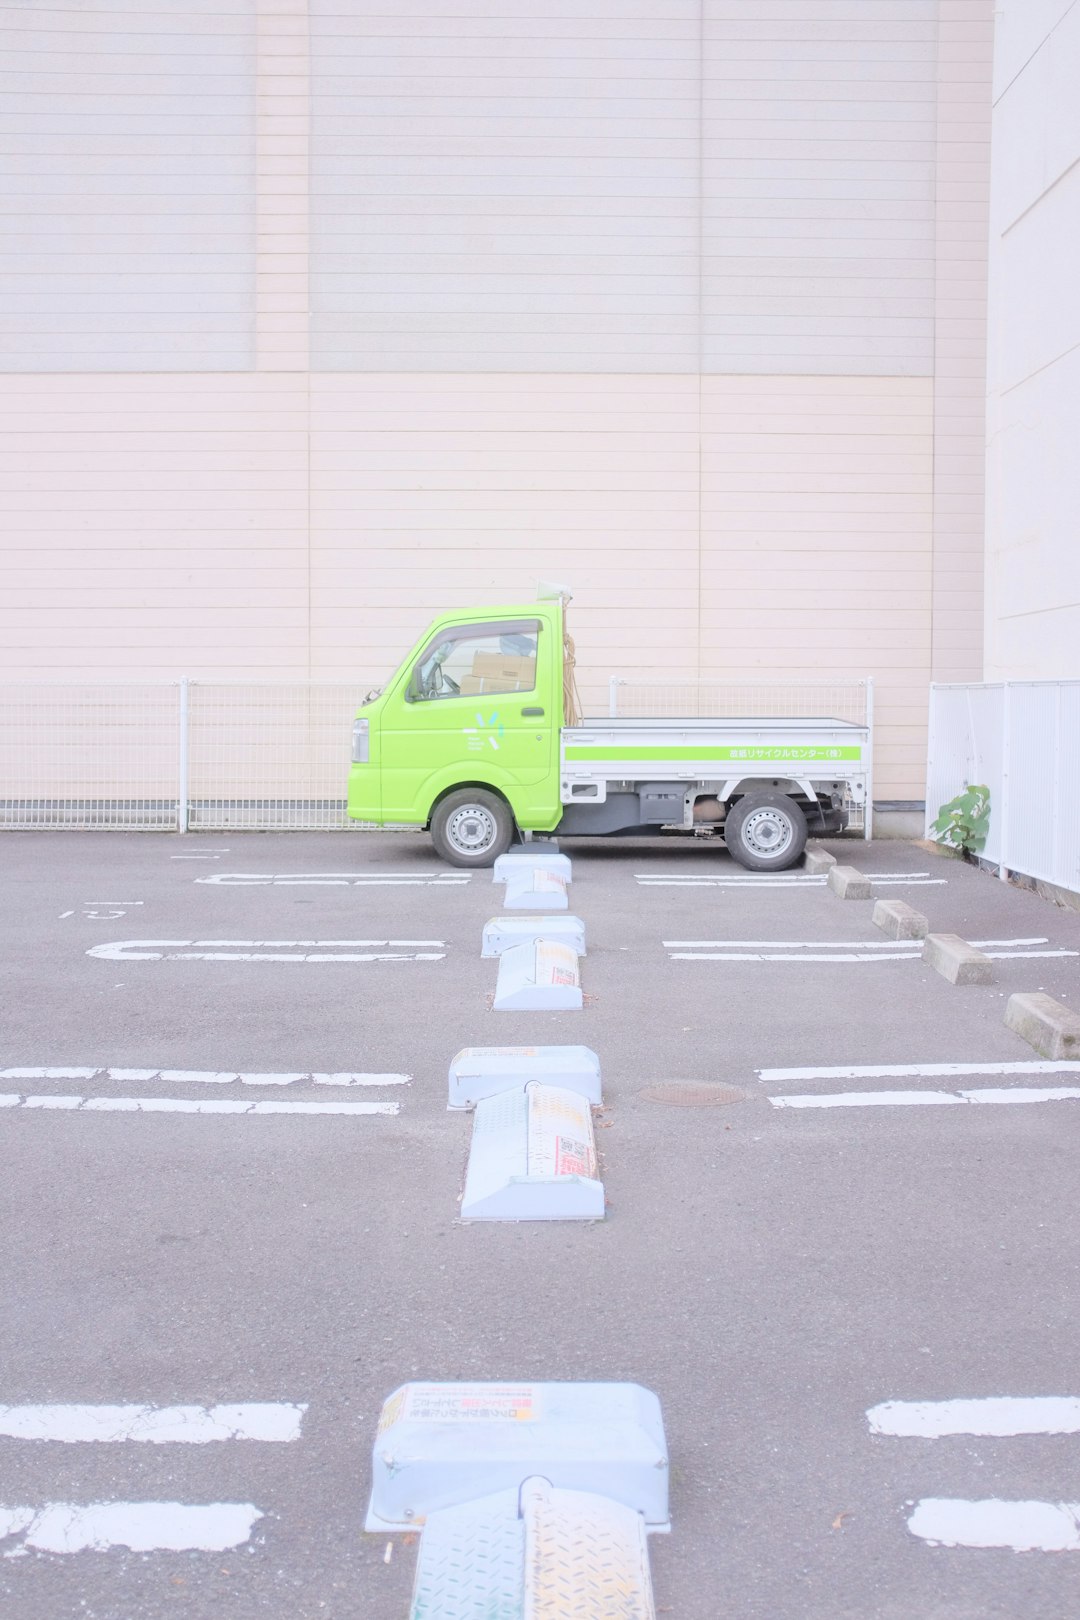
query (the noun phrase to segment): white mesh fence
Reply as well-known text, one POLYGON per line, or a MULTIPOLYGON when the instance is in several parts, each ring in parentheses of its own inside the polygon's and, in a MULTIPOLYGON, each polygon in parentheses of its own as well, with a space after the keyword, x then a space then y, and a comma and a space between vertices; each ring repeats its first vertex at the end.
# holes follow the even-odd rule
POLYGON ((175 830, 186 823, 193 830, 341 829, 358 826, 346 817, 346 791, 352 723, 366 689, 349 683, 263 685, 201 682, 126 684, 29 684, 0 686, 0 829, 175 830))
POLYGON ((869 721, 868 682, 859 680, 825 682, 795 681, 726 682, 713 679, 690 679, 674 682, 643 682, 612 676, 608 689, 608 715, 612 717, 643 718, 811 718, 827 719, 863 726, 869 721))
POLYGON ((228 829, 342 829, 349 825, 345 799, 353 719, 363 699, 365 687, 348 684, 276 685, 192 683, 189 690, 189 827, 193 830, 228 829))
POLYGON ((28 830, 38 828, 175 829, 177 825, 180 745, 178 684, 26 684, 0 687, 0 827, 28 830))

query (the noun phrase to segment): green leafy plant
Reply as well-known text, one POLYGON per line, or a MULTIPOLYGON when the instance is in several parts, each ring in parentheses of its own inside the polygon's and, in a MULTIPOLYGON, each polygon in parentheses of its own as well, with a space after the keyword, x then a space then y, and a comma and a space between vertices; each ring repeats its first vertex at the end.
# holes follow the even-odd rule
POLYGON ((938 841, 961 851, 967 860, 980 853, 985 845, 989 829, 990 807, 990 790, 986 785, 972 784, 963 792, 941 807, 938 816, 931 825, 938 841))

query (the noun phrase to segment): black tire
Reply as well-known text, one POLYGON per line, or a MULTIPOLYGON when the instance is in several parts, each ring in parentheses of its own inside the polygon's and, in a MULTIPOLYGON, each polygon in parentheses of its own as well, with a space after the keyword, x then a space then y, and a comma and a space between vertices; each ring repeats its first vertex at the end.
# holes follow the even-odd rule
POLYGON ((725 843, 733 858, 746 869, 759 872, 784 870, 792 866, 802 856, 807 837, 807 822, 804 812, 790 796, 776 792, 752 792, 742 796, 729 811, 724 826, 725 843))
POLYGON ((431 836, 437 854, 451 865, 466 868, 492 867, 497 857, 508 849, 514 837, 515 825, 511 810, 504 800, 492 792, 480 788, 455 790, 440 801, 431 817, 431 836))

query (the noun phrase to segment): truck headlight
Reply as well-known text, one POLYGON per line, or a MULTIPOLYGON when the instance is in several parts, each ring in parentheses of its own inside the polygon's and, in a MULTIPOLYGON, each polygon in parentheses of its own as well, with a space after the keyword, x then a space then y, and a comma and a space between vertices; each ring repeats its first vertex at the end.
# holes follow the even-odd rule
POLYGON ((353 723, 351 759, 353 763, 369 763, 369 721, 365 718, 357 718, 353 723))

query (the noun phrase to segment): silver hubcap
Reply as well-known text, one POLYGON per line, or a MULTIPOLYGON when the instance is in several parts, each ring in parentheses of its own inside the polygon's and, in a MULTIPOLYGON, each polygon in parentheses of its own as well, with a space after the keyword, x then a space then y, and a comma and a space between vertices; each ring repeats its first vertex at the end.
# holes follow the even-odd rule
POLYGON ((486 808, 480 805, 467 805, 460 808, 450 817, 447 827, 447 837, 452 846, 461 853, 472 855, 482 853, 492 846, 497 836, 497 827, 494 818, 486 808))
POLYGON ((790 847, 794 836, 794 830, 791 820, 780 808, 762 807, 749 815, 741 828, 741 840, 745 848, 756 856, 772 858, 780 856, 790 847))

